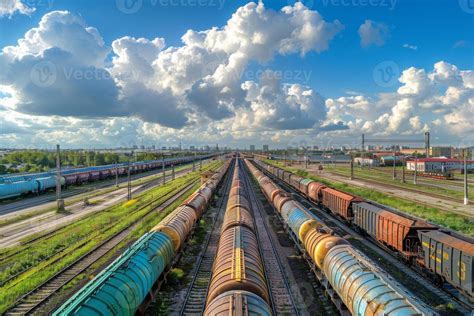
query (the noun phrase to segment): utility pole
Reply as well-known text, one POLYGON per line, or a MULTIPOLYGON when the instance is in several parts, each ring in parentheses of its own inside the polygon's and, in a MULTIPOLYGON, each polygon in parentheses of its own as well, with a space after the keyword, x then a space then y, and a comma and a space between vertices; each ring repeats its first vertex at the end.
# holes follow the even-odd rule
POLYGON ((172 180, 176 179, 175 178, 175 166, 173 163, 172 168, 172 180))
POLYGON ((396 178, 396 152, 395 148, 394 146, 393 155, 393 180, 397 179, 396 178))
POLYGON ((163 184, 166 184, 165 167, 165 164, 164 155, 162 155, 162 172, 163 180, 163 184))
POLYGON ((119 187, 118 176, 118 164, 116 161, 115 165, 116 179, 116 185, 117 189, 119 187))
POLYGON ((64 210, 64 201, 61 197, 61 171, 60 150, 60 146, 58 143, 57 147, 56 168, 56 192, 57 206, 57 210, 60 211, 64 210))
POLYGON ((127 184, 128 200, 130 200, 132 199, 131 186, 130 164, 130 158, 128 159, 127 176, 127 184))
POLYGON ((200 165, 199 170, 200 172, 202 169, 202 160, 203 159, 199 158, 200 165))
POLYGON ((194 151, 193 159, 193 163, 192 170, 194 173, 195 169, 195 163, 196 155, 196 151, 194 151))
POLYGON ((468 200, 468 178, 467 173, 468 175, 467 168, 467 149, 464 149, 463 152, 464 159, 463 163, 464 167, 464 205, 468 205, 469 201, 468 200))
POLYGON ((365 141, 365 136, 366 135, 362 134, 362 138, 361 155, 361 168, 362 170, 365 160, 364 162, 364 157, 365 141))
POLYGON ((425 154, 426 158, 429 158, 430 146, 430 134, 429 132, 425 132, 425 154))
POLYGON ((306 150, 305 151, 305 169, 308 169, 308 156, 306 150))
POLYGON ((350 169, 350 180, 353 180, 354 178, 354 162, 352 154, 351 153, 350 169))
POLYGON ((405 163, 406 163, 404 159, 402 162, 402 178, 401 182, 403 183, 407 182, 405 180, 405 163))
POLYGON ((414 178, 414 182, 413 182, 415 186, 417 183, 417 161, 418 163, 417 156, 417 152, 415 152, 415 163, 414 178))

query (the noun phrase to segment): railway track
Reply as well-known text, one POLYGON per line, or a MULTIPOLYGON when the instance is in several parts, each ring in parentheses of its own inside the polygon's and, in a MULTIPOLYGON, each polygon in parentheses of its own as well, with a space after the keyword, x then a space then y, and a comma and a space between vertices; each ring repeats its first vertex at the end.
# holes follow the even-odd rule
MULTIPOLYGON (((452 201, 450 202, 462 203, 462 198, 456 198, 446 195, 442 195, 422 190, 419 190, 403 186, 383 182, 372 179, 364 178, 358 178, 358 179, 369 183, 386 187, 386 188, 401 189, 409 192, 416 193, 429 196, 435 198, 443 200, 452 201)), ((347 177, 348 175, 341 173, 332 171, 328 172, 342 177, 347 177)), ((466 215, 467 214, 460 212, 456 212, 462 215, 466 215)))
POLYGON ((205 240, 203 250, 200 254, 196 262, 196 268, 185 296, 184 302, 180 311, 179 310, 179 315, 202 315, 205 309, 208 290, 212 274, 212 270, 213 264, 216 254, 220 236, 220 232, 226 207, 231 184, 232 180, 233 168, 229 168, 227 173, 223 190, 224 194, 218 205, 216 214, 210 232, 205 240))
MULTIPOLYGON (((428 280, 417 271, 406 265, 404 262, 370 239, 364 237, 353 229, 347 226, 344 222, 323 210, 320 206, 310 201, 298 191, 280 179, 265 170, 259 169, 263 172, 282 188, 288 192, 290 192, 295 199, 306 207, 314 214, 321 218, 327 226, 343 237, 349 235, 355 238, 363 247, 353 243, 353 245, 370 257, 374 257, 366 250, 368 249, 389 263, 400 272, 404 274, 404 277, 408 280, 413 280, 417 286, 421 286, 435 295, 440 301, 436 301, 436 305, 452 303, 458 312, 464 315, 471 315, 474 309, 473 305, 460 300, 452 293, 444 289, 439 287, 432 282, 428 280)), ((432 306, 434 302, 425 301, 432 306)), ((397 280, 403 284, 403 280, 397 280)))
MULTIPOLYGON (((39 196, 35 198, 31 197, 32 201, 27 201, 28 197, 23 197, 17 198, 11 202, 4 202, 0 203, 0 215, 8 214, 19 210, 41 205, 50 202, 56 201, 56 195, 53 193, 48 193, 43 196, 39 196), (21 203, 21 205, 17 204, 21 203)), ((82 187, 77 187, 77 186, 64 190, 63 188, 62 197, 65 198, 72 197, 77 195, 84 194, 100 189, 115 186, 115 178, 113 179, 101 180, 95 183, 91 183, 82 187)), ((156 170, 131 175, 131 180, 134 181, 144 178, 156 176, 162 173, 162 169, 154 169, 156 170)), ((192 170, 192 164, 186 164, 187 167, 176 172, 176 176, 185 172, 192 170)), ((126 176, 121 176, 119 179, 119 184, 125 183, 128 181, 126 176)), ((171 176, 171 168, 165 168, 167 178, 171 176)), ((144 184, 139 185, 146 185, 151 182, 161 179, 161 177, 155 178, 149 180, 144 184)))
MULTIPOLYGON (((58 225, 53 229, 46 232, 33 237, 24 241, 19 244, 23 246, 30 245, 39 240, 46 240, 50 237, 54 236, 54 234, 68 225, 68 222, 64 225, 58 225)), ((162 182, 162 178, 158 179, 154 179, 152 183, 147 183, 143 186, 147 186, 138 193, 138 190, 134 192, 135 194, 143 192, 147 189, 156 185, 160 185, 162 182)), ((15 252, 11 253, 6 256, 0 256, 0 262, 1 263, 15 255, 25 250, 26 249, 22 248, 15 252)), ((46 260, 53 257, 63 250, 58 250, 60 251, 54 253, 50 256, 44 259, 46 260)), ((0 284, 1 287, 13 278, 8 279, 10 280, 2 281, 0 284)), ((90 215, 93 216, 101 212, 96 212, 90 215)), ((171 176, 167 176, 167 180, 171 180, 171 176)), ((144 207, 148 206, 150 204, 145 204, 144 207)), ((166 195, 172 194, 171 192, 166 195)), ((185 173, 185 171, 182 172, 185 173)))
POLYGON ((171 198, 157 205, 152 208, 140 218, 133 222, 128 226, 105 240, 82 256, 31 291, 19 298, 6 313, 6 315, 17 315, 34 314, 47 304, 50 298, 67 284, 109 252, 121 242, 151 214, 160 212, 171 205, 177 200, 184 195, 198 182, 194 181, 176 194, 171 198))
MULTIPOLYGON (((274 315, 300 315, 300 312, 296 305, 293 292, 289 284, 288 279, 279 254, 269 230, 266 220, 264 218, 264 210, 260 200, 256 196, 255 191, 249 178, 248 172, 244 172, 243 177, 248 197, 249 196, 253 214, 255 221, 255 230, 260 250, 264 264, 266 278, 268 285, 274 315)), ((241 167, 246 170, 244 166, 241 167)))

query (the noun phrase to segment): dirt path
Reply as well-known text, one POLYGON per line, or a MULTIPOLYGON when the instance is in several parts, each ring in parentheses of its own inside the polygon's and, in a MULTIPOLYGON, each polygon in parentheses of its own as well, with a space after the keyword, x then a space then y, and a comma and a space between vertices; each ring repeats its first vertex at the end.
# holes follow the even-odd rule
MULTIPOLYGON (((391 186, 388 184, 375 184, 370 181, 367 181, 363 179, 357 179, 351 180, 346 177, 335 174, 325 171, 321 172, 317 170, 317 166, 309 166, 307 171, 316 176, 332 181, 340 183, 344 183, 355 186, 369 189, 384 193, 392 196, 412 201, 422 205, 434 207, 444 211, 455 213, 473 218, 474 218, 474 206, 471 201, 471 205, 464 205, 460 202, 457 202, 445 199, 441 197, 434 197, 421 193, 402 189, 395 186, 391 186)), ((292 167, 304 169, 304 165, 294 164, 292 167)))

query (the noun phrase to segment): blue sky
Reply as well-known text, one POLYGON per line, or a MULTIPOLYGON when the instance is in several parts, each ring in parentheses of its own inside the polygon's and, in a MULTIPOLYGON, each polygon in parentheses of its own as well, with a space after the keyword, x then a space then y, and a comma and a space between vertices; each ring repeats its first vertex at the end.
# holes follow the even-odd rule
MULTIPOLYGON (((337 99, 341 97, 359 96, 368 100, 370 106, 379 108, 378 103, 390 102, 380 97, 380 93, 396 94, 398 88, 409 84, 396 80, 404 71, 412 67, 432 72, 435 64, 441 61, 461 71, 474 70, 474 0, 440 0, 436 1, 420 0, 328 0, 302 1, 308 11, 317 11, 325 22, 332 23, 337 19, 343 26, 328 41, 329 49, 310 49, 306 52, 275 53, 266 61, 249 59, 242 82, 246 80, 258 82, 253 76, 259 70, 281 71, 284 76, 280 84, 288 85, 295 84, 307 87, 318 93, 325 99, 326 109, 331 112, 327 99, 337 99), (368 20, 382 30, 381 43, 376 43, 372 36, 367 46, 361 45, 360 27, 368 20), (388 85, 378 84, 377 78, 380 64, 395 66, 395 81, 388 85)), ((125 0, 109 1, 31 0, 26 3, 36 10, 25 15, 18 11, 0 17, 0 47, 15 46, 28 30, 36 27, 45 14, 58 10, 66 10, 82 19, 86 25, 97 29, 109 49, 113 42, 126 36, 151 40, 158 37, 165 40, 167 46, 183 47, 181 38, 187 30, 202 31, 215 27, 222 28, 239 8, 245 5, 247 1, 201 0, 134 0, 141 5, 133 14, 126 14, 119 9, 125 0)), ((347 112, 340 115, 330 115, 312 126, 316 130, 322 126, 342 125, 342 131, 354 128, 354 133, 360 132, 361 126, 357 127, 355 114, 347 112)), ((274 118, 275 127, 269 124, 269 134, 278 144, 285 130, 298 130, 297 124, 278 124, 282 119, 274 118)), ((402 118, 422 121, 419 131, 424 128, 437 129, 428 124, 439 118, 410 108, 411 116, 402 118)), ((4 107, 11 111, 9 124, 28 125, 12 112, 45 116, 43 112, 20 111, 11 99, 4 107)), ((294 4, 293 0, 283 1, 264 1, 265 10, 277 12, 285 6, 294 4)), ((104 60, 104 69, 108 69, 117 53, 111 50, 104 60)), ((235 138, 224 133, 223 137, 231 143, 247 143, 253 140, 235 138)), ((385 112, 392 116, 388 120, 396 120, 393 109, 401 99, 397 98, 385 112)), ((18 135, 12 142, 12 133, 3 132, 5 143, 20 142, 18 135)), ((403 130, 369 130, 374 133, 402 133, 403 130)), ((432 87, 443 96, 450 86, 432 87)), ((458 107, 470 109, 469 96, 458 107)), ((47 112, 49 117, 55 116, 71 118, 75 116, 47 112)), ((453 124, 454 114, 448 118, 442 117, 446 124, 453 124)), ((240 106, 233 101, 232 111, 239 112, 240 106)), ((302 122, 303 129, 301 135, 308 135, 307 126, 302 122)), ((452 134, 440 136, 447 143, 452 134)), ((443 109, 440 113, 448 115, 454 111, 443 109)), ((464 79, 464 88, 469 89, 468 79, 464 79)), ((289 141, 299 137, 294 131, 289 141)), ((287 109, 281 109, 282 115, 289 115, 287 109)), ((380 112, 372 121, 382 117, 384 113, 380 112)), ((3 84, 11 86, 11 81, 5 80, 3 84)), ((97 115, 92 114, 85 117, 89 120, 97 115)), ((221 123, 221 117, 210 117, 221 123)), ((411 96, 410 102, 421 101, 411 96)), ((101 140, 106 147, 110 140, 101 140)), ((206 124, 198 120, 192 124, 206 124)), ((307 113, 296 113, 299 118, 307 113)), ((166 142, 177 141, 171 137, 166 142)), ((9 95, 4 89, 1 95, 9 95)), ((216 126, 212 131, 223 129, 216 126)), ((260 31, 264 36, 267 29, 260 31)))
MULTIPOLYGON (((465 13, 456 0, 390 0, 376 1, 377 6, 363 5, 369 0, 332 1, 315 0, 302 2, 319 12, 328 20, 339 19, 347 28, 331 44, 331 50, 319 54, 313 52, 304 57, 296 56, 278 56, 266 65, 272 69, 312 71, 309 82, 327 97, 335 97, 349 91, 372 93, 388 91, 374 83, 372 76, 373 67, 385 60, 393 60, 403 69, 413 66, 423 68, 430 68, 436 62, 442 60, 455 64, 461 68, 472 69, 474 65, 474 14, 465 13), (361 48, 357 29, 367 19, 385 23, 390 28, 390 35, 383 47, 361 48), (417 50, 403 48, 404 44, 418 46, 417 50)), ((203 30, 216 26, 223 26, 235 10, 249 1, 208 0, 206 6, 190 5, 159 5, 173 2, 165 0, 143 0, 143 6, 135 14, 123 14, 112 1, 37 0, 36 12, 30 16, 17 14, 10 18, 0 19, 0 46, 14 45, 29 29, 37 25, 43 14, 53 10, 67 10, 80 15, 92 26, 98 28, 107 43, 126 35, 149 38, 162 37, 166 39, 167 45, 181 45, 181 37, 188 29, 203 30)), ((296 1, 264 1, 265 6, 277 10, 296 1)))

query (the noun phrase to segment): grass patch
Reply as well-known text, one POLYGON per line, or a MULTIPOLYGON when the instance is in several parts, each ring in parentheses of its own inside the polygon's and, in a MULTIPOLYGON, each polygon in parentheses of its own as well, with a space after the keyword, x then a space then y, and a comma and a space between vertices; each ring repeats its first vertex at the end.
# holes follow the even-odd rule
POLYGON ((372 200, 381 204, 386 205, 391 207, 434 223, 440 226, 455 230, 469 236, 474 237, 474 225, 473 220, 465 216, 440 210, 440 209, 419 204, 399 198, 390 196, 380 192, 369 189, 352 186, 347 184, 339 183, 327 180, 314 175, 308 175, 307 171, 289 167, 283 165, 283 163, 267 160, 267 163, 271 164, 295 173, 299 173, 300 175, 322 183, 333 188, 360 196, 361 197, 372 200))

